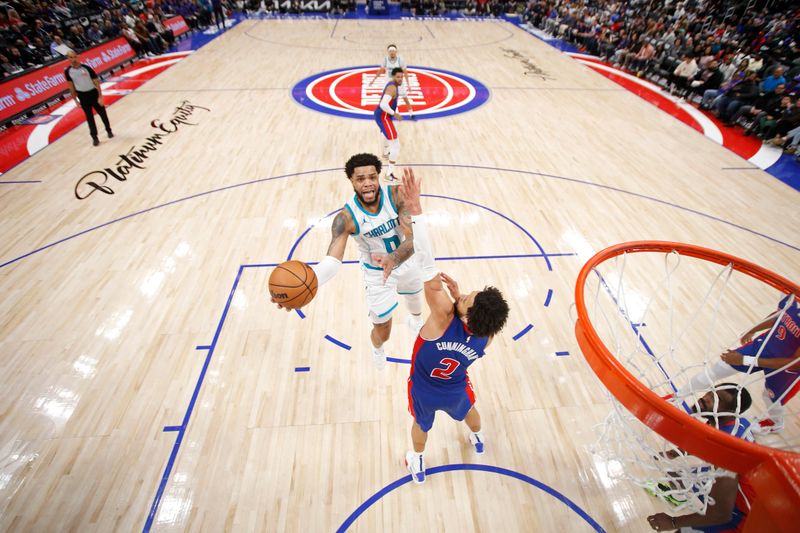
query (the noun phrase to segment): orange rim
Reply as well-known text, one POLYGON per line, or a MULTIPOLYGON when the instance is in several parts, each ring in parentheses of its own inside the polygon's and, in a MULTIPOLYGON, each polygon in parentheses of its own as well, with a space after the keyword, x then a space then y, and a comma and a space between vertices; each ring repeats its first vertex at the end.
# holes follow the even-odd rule
POLYGON ((750 262, 722 252, 687 244, 662 241, 635 241, 614 245, 599 252, 589 259, 580 272, 576 283, 575 296, 577 315, 575 334, 584 356, 598 377, 620 403, 642 422, 663 437, 686 451, 722 468, 744 475, 768 478, 771 497, 776 508, 793 509, 794 518, 800 506, 800 454, 784 450, 775 449, 742 440, 706 425, 665 401, 635 378, 616 358, 600 339, 589 318, 586 307, 584 289, 589 273, 601 263, 625 253, 656 252, 668 253, 673 252, 723 265, 731 265, 735 270, 757 279, 786 294, 793 292, 800 295, 800 286, 783 277, 750 262))

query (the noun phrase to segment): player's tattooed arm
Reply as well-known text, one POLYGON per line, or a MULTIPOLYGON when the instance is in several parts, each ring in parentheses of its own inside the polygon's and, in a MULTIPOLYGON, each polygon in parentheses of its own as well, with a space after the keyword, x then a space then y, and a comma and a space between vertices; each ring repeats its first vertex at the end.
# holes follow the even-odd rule
POLYGON ((411 221, 411 215, 402 207, 398 204, 399 216, 399 224, 401 233, 403 233, 405 237, 404 241, 400 244, 396 250, 389 255, 393 260, 396 267, 412 256, 414 252, 413 239, 413 233, 411 221))
POLYGON ((331 231, 332 235, 330 244, 328 248, 327 255, 337 258, 342 261, 346 247, 348 235, 355 233, 355 225, 347 210, 343 209, 334 218, 331 231))
POLYGON ((400 265, 406 260, 413 255, 414 251, 413 240, 413 234, 411 222, 411 216, 406 209, 398 186, 390 187, 392 196, 395 200, 395 204, 398 212, 399 231, 405 238, 403 242, 392 252, 386 255, 374 255, 373 260, 384 269, 384 280, 388 279, 393 269, 400 265))

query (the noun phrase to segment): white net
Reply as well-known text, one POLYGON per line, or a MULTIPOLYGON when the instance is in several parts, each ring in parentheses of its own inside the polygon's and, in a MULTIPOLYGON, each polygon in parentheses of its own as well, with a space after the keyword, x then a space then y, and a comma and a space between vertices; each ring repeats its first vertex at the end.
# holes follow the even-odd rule
MULTIPOLYGON (((644 252, 623 254, 597 265, 585 282, 585 302, 589 318, 601 341, 638 381, 688 414, 727 433, 773 447, 800 452, 799 399, 790 400, 800 385, 800 364, 795 368, 791 356, 800 345, 800 324, 796 299, 728 266, 673 253, 644 252)), ((613 409, 598 430, 599 436, 591 451, 608 467, 608 476, 630 480, 671 505, 676 512, 705 512, 711 502, 708 495, 716 479, 728 473, 676 447, 636 418, 609 394, 613 409)))

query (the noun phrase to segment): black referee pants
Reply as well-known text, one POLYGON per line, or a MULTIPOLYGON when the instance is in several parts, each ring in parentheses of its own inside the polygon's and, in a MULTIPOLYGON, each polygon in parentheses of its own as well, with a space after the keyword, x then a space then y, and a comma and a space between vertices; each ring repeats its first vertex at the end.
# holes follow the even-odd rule
POLYGON ((106 131, 110 131, 111 129, 105 106, 100 105, 98 101, 99 93, 95 88, 90 91, 82 92, 77 92, 79 102, 85 114, 92 138, 96 138, 98 133, 92 109, 96 110, 98 114, 101 118, 105 127, 106 131))

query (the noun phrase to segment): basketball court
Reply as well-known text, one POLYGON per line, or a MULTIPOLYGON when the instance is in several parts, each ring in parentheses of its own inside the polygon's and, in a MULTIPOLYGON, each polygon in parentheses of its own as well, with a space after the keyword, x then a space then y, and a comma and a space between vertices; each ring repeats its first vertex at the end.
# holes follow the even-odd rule
MULTIPOLYGON (((93 148, 84 124, 2 176, 4 180, 41 180, 2 188, 0 358, 0 531, 554 531, 647 531, 646 516, 666 510, 662 503, 631 484, 610 478, 588 449, 610 407, 604 389, 582 356, 574 335, 574 283, 580 268, 596 251, 618 242, 646 239, 694 243, 748 259, 794 281, 800 279, 798 192, 606 78, 514 26, 502 21, 245 20, 108 108, 116 137, 93 148), (410 164, 421 177, 437 265, 470 290, 496 284, 512 306, 507 327, 471 373, 487 439, 487 453, 476 457, 466 439, 466 428, 439 414, 425 451, 429 478, 421 487, 411 483, 402 461, 410 445, 406 382, 413 337, 404 324, 407 311, 399 306, 387 352, 393 362, 380 373, 371 364, 368 321, 358 265, 348 262, 301 313, 284 313, 270 303, 265 283, 273 266, 290 258, 314 263, 326 254, 332 217, 353 191, 342 169, 351 154, 380 151, 380 136, 374 121, 347 117, 346 110, 323 112, 327 102, 307 104, 298 83, 316 75, 377 65, 388 43, 395 43, 410 66, 456 91, 436 116, 399 122, 400 166, 410 164)), ((770 312, 776 302, 758 298, 744 314, 755 321, 770 312)), ((428 107, 444 95, 431 91, 428 107)), ((357 258, 352 242, 345 259, 357 258)))

